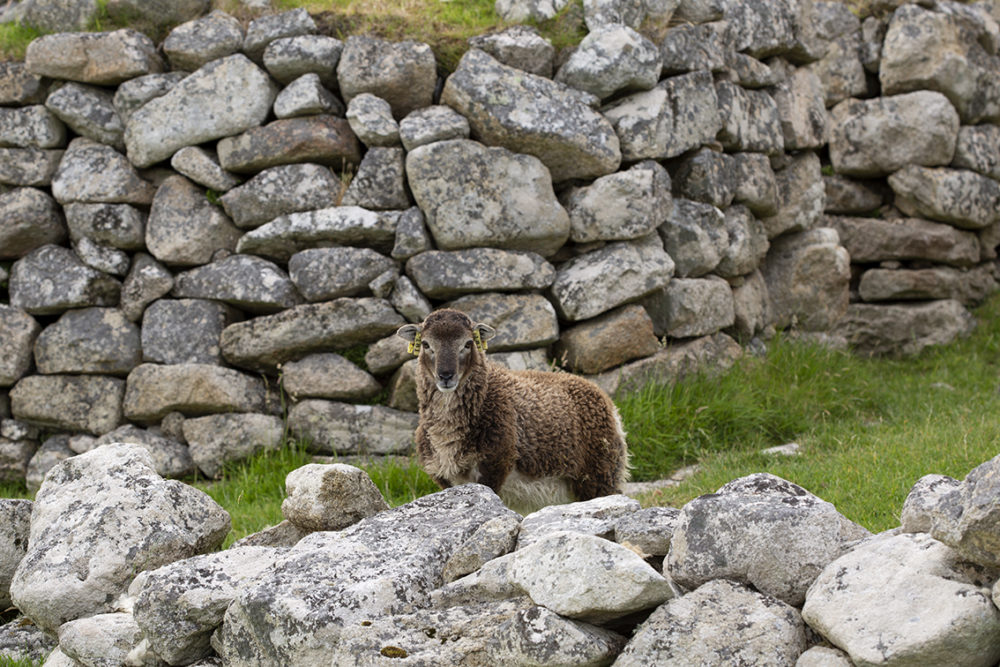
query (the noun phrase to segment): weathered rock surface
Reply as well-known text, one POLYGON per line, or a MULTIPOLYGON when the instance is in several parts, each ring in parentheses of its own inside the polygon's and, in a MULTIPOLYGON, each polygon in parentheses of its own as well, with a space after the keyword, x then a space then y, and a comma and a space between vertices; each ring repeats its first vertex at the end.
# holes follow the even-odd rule
POLYGON ((282 215, 295 212, 329 207, 335 205, 339 182, 328 168, 314 164, 293 164, 274 167, 264 170, 243 184, 230 190, 219 199, 223 207, 236 226, 244 229, 257 227, 282 215))
POLYGON ((16 499, 2 499, 0 503, 0 516, 3 520, 0 524, 0 602, 5 608, 9 607, 11 602, 9 592, 10 583, 17 566, 26 554, 28 543, 32 501, 16 499))
POLYGON ((224 304, 202 299, 161 299, 151 303, 144 313, 141 333, 142 361, 165 364, 201 363, 219 365, 223 363, 219 343, 221 332, 230 322, 243 318, 233 309, 224 304))
POLYGON ((202 473, 211 478, 219 477, 226 463, 247 458, 261 451, 278 449, 282 444, 285 431, 281 418, 273 415, 254 413, 224 413, 183 420, 182 431, 192 459, 202 473))
POLYGON ((341 206, 310 211, 306 211, 282 216, 243 235, 237 245, 237 252, 264 256, 284 263, 298 251, 316 247, 327 247, 333 245, 367 245, 376 249, 391 248, 395 240, 397 222, 400 218, 399 213, 376 212, 353 206, 341 206))
POLYGON ((445 105, 435 105, 419 109, 410 113, 399 122, 399 138, 406 150, 411 151, 418 147, 438 141, 443 141, 455 139, 468 139, 471 131, 468 120, 463 116, 445 105))
POLYGON ((930 532, 932 536, 955 549, 962 558, 988 568, 1000 568, 1000 559, 996 555, 996 546, 1000 539, 1000 525, 997 521, 999 509, 995 494, 1000 459, 994 458, 973 469, 958 487, 942 495, 938 506, 940 510, 933 519, 930 532))
POLYGON ((731 151, 747 151, 771 154, 780 153, 784 147, 784 139, 778 106, 772 97, 763 91, 745 89, 727 81, 716 84, 719 114, 722 124, 718 137, 724 148, 731 151))
POLYGON ((537 29, 527 25, 514 25, 498 32, 474 36, 469 39, 470 47, 484 51, 505 65, 548 78, 552 77, 555 49, 551 42, 540 35, 537 29))
POLYGON ((658 229, 665 250, 674 261, 676 276, 683 278, 692 278, 704 275, 714 270, 729 247, 729 237, 724 214, 713 205, 679 198, 675 200, 669 216, 658 229))
POLYGON ((838 325, 838 330, 845 336, 855 352, 865 356, 893 356, 902 357, 914 355, 929 346, 947 344, 970 333, 975 326, 975 319, 960 302, 952 300, 938 300, 918 303, 870 304, 857 303, 849 305, 845 315, 838 325))
POLYGON ((341 94, 348 103, 356 96, 363 93, 370 93, 389 102, 395 117, 400 120, 413 110, 431 105, 437 79, 435 58, 430 46, 420 42, 408 41, 392 43, 373 36, 354 35, 347 38, 336 68, 341 94))
POLYGON ((307 531, 332 531, 341 530, 379 512, 387 510, 389 506, 376 486, 363 470, 344 464, 307 464, 289 473, 286 479, 286 496, 281 505, 282 513, 287 520, 307 531))
POLYGON ((589 374, 599 373, 634 359, 647 357, 655 353, 659 347, 659 342, 654 333, 652 320, 641 305, 629 304, 603 314, 595 318, 566 329, 562 334, 554 351, 555 357, 563 361, 572 371, 589 374))
POLYGON ((413 435, 419 418, 415 414, 381 406, 362 405, 315 399, 307 399, 294 404, 288 413, 288 427, 296 437, 304 440, 311 451, 326 454, 352 454, 381 455, 407 452, 412 449, 413 435))
POLYGON ((306 249, 293 255, 288 262, 289 277, 305 300, 311 302, 328 301, 342 297, 357 296, 368 292, 368 286, 378 275, 396 267, 395 261, 368 248, 335 247, 306 249))
POLYGON ((645 160, 627 170, 597 178, 590 185, 567 188, 560 196, 560 201, 567 211, 570 221, 570 239, 578 244, 602 241, 629 240, 646 236, 665 222, 672 209, 671 184, 669 173, 657 161, 645 160))
POLYGON ((908 216, 946 222, 960 228, 976 230, 989 226, 1000 220, 1000 184, 993 180, 970 171, 942 168, 932 168, 910 165, 890 175, 888 181, 895 194, 894 205, 908 216))
POLYGON ((225 169, 238 174, 253 173, 278 165, 307 162, 320 164, 340 169, 359 163, 361 159, 359 141, 352 131, 347 120, 328 114, 280 119, 258 127, 252 127, 241 134, 225 137, 218 142, 217 147, 220 165, 225 169))
POLYGON ((922 269, 870 269, 861 274, 858 291, 861 300, 869 302, 950 299, 954 299, 970 307, 979 304, 996 287, 996 279, 988 265, 980 265, 968 270, 945 266, 938 266, 922 269))
POLYGON ((502 351, 543 347, 556 342, 560 338, 559 325, 555 310, 549 301, 541 295, 525 294, 483 293, 466 295, 448 303, 447 307, 459 310, 467 314, 475 322, 487 323, 497 331, 496 336, 490 339, 488 344, 491 351, 502 351))
POLYGON ((372 375, 338 354, 322 352, 308 355, 299 360, 286 362, 282 367, 281 379, 283 388, 294 401, 300 398, 325 398, 337 400, 360 401, 372 398, 381 390, 381 386, 372 375))
POLYGON ((212 204, 202 189, 181 175, 174 175, 167 178, 159 187, 153 200, 146 226, 146 245, 152 255, 159 261, 169 265, 189 266, 207 264, 218 250, 234 250, 240 238, 240 232, 229 217, 217 206, 212 204))
POLYGON ((39 334, 34 347, 35 360, 38 372, 45 374, 84 374, 89 373, 125 376, 142 361, 142 351, 139 327, 129 321, 119 309, 94 307, 68 311, 61 316, 58 321, 47 327, 39 334))
POLYGON ((171 478, 178 478, 192 475, 195 471, 195 466, 187 445, 149 430, 144 430, 128 423, 94 440, 86 451, 108 444, 130 444, 140 446, 148 452, 152 460, 154 470, 162 477, 171 478))
POLYGON ((79 137, 71 141, 52 180, 52 195, 61 204, 76 202, 99 203, 125 203, 146 205, 151 203, 155 190, 154 186, 140 177, 136 170, 126 157, 113 148, 83 137, 79 137))
POLYGON ((235 254, 217 261, 179 273, 173 281, 173 296, 179 298, 208 299, 219 301, 251 313, 270 313, 298 305, 303 299, 285 271, 272 262, 252 255, 235 254))
POLYGON ((9 387, 27 373, 33 361, 32 355, 34 342, 42 328, 35 319, 22 310, 10 306, 0 305, 0 353, 0 386, 9 387))
POLYGON ((957 229, 953 226, 914 218, 906 218, 885 220, 874 218, 858 218, 839 216, 826 216, 824 224, 836 230, 842 243, 854 263, 873 263, 898 260, 925 260, 967 268, 979 262, 980 241, 973 233, 957 229))
POLYGON ((116 85, 134 77, 162 71, 163 63, 156 54, 156 47, 149 37, 133 29, 123 29, 110 32, 84 33, 64 32, 43 36, 30 43, 25 55, 25 64, 28 71, 36 75, 98 85, 116 85))
POLYGON ((11 412, 14 417, 49 429, 100 435, 116 428, 122 422, 122 404, 125 387, 124 380, 101 375, 30 375, 20 379, 10 392, 11 412))
POLYGON ((664 289, 655 292, 643 299, 642 304, 651 318, 656 335, 677 338, 688 338, 709 335, 733 325, 735 317, 734 302, 731 288, 725 280, 713 275, 702 278, 673 278, 664 289))
POLYGON ((620 24, 606 24, 591 30, 557 72, 554 80, 593 94, 602 100, 622 91, 649 90, 655 86, 659 79, 661 68, 661 57, 657 46, 628 26, 620 24))
POLYGON ((67 237, 67 229, 55 201, 41 190, 33 188, 20 188, 0 195, 0 259, 16 259, 39 247, 48 244, 59 244, 67 237))
POLYGON ((263 412, 265 405, 265 386, 262 379, 236 370, 212 364, 192 363, 165 365, 143 363, 128 375, 122 411, 129 420, 145 423, 155 423, 171 412, 178 411, 191 416, 230 412, 263 412))
POLYGON ((406 273, 426 296, 439 299, 453 298, 466 293, 541 289, 550 286, 556 276, 554 268, 538 254, 532 252, 489 248, 472 248, 463 250, 445 251, 432 250, 413 257, 406 262, 406 273))
POLYGON ((193 72, 211 61, 234 54, 241 49, 245 35, 243 28, 237 19, 220 11, 214 11, 207 16, 191 20, 181 24, 172 29, 163 42, 163 50, 173 68, 193 72))
POLYGON ((841 244, 836 229, 819 228, 811 231, 789 234, 772 240, 770 249, 761 269, 766 282, 773 307, 772 314, 777 326, 789 326, 794 324, 802 329, 822 331, 832 328, 844 314, 848 306, 851 257, 841 244))

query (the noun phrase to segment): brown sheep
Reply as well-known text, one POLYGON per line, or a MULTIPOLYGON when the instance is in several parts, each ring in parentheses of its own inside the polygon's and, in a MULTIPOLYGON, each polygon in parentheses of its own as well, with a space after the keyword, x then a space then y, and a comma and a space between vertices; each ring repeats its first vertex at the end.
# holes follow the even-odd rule
POLYGON ((431 313, 421 326, 411 324, 401 327, 396 334, 411 342, 411 351, 418 355, 417 387, 420 418, 415 436, 420 464, 441 487, 477 482, 490 487, 511 507, 525 512, 555 502, 583 500, 620 492, 628 476, 628 452, 618 412, 610 398, 592 382, 568 373, 509 370, 486 360, 486 343, 496 332, 486 324, 476 324, 464 313, 446 308, 431 313))

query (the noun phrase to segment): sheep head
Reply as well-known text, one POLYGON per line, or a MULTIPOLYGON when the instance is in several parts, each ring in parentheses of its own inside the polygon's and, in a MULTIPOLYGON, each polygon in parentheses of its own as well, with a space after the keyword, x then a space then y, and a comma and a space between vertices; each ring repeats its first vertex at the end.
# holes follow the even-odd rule
POLYGON ((495 335, 495 329, 484 324, 476 324, 464 313, 451 309, 441 309, 430 314, 421 325, 410 324, 402 326, 396 334, 411 343, 411 352, 418 355, 422 371, 432 378, 439 391, 447 393, 456 390, 473 366, 482 363, 487 341, 495 335))

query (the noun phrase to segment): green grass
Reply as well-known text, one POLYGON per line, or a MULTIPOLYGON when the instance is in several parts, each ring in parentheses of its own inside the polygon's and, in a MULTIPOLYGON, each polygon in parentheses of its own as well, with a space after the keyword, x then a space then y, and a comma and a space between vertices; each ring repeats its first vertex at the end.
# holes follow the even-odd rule
POLYGON ((40 667, 43 663, 43 661, 22 660, 16 660, 8 657, 0 656, 0 667, 40 667))

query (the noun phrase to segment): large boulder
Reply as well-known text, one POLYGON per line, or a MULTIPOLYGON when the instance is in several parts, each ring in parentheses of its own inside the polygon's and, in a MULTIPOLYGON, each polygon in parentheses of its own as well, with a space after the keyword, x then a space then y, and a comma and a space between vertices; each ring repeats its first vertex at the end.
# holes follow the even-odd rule
POLYGON ((992 179, 964 169, 932 168, 910 165, 889 176, 888 182, 895 194, 894 205, 908 216, 942 221, 964 229, 979 230, 1000 221, 1000 185, 992 179))
POLYGON ((866 356, 882 356, 903 357, 915 355, 928 346, 949 344, 958 338, 970 334, 976 324, 975 318, 960 302, 953 300, 938 300, 924 302, 877 304, 855 303, 850 305, 837 327, 857 353, 866 356))
POLYGON ((413 110, 431 105, 437 80, 435 57, 429 45, 421 42, 407 41, 392 43, 373 36, 352 35, 346 41, 336 67, 339 86, 345 102, 362 93, 371 93, 389 102, 397 119, 403 118, 413 110))
POLYGON ((413 413, 386 407, 347 403, 317 399, 306 399, 293 404, 288 415, 288 427, 293 435, 303 441, 311 451, 323 454, 353 454, 376 455, 401 454, 412 451, 413 437, 419 418, 413 413))
POLYGON ((142 351, 139 327, 128 320, 122 311, 116 308, 91 307, 68 311, 61 316, 58 321, 44 329, 35 341, 34 353, 38 372, 46 374, 66 374, 92 373, 125 376, 142 361, 142 351))
POLYGON ((433 250, 411 257, 406 264, 406 272, 423 294, 431 298, 446 299, 469 293, 500 291, 516 291, 545 288, 552 284, 556 270, 541 256, 533 252, 492 248, 470 248, 465 250, 443 251, 433 250))
POLYGON ((126 385, 122 379, 101 375, 28 375, 20 380, 10 391, 11 412, 14 417, 36 425, 59 431, 81 432, 100 435, 115 429, 121 422, 123 414, 122 405, 126 385))
POLYGON ((819 228, 810 231, 790 234, 773 239, 769 250, 761 268, 772 303, 772 314, 776 325, 781 327, 796 326, 806 330, 824 331, 832 327, 844 314, 848 306, 851 256, 841 244, 837 231, 829 228, 819 228))
POLYGON ((968 267, 978 263, 980 255, 980 241, 974 233, 958 229, 951 225, 914 218, 885 220, 876 218, 859 218, 840 216, 826 216, 824 224, 836 230, 842 244, 847 250, 853 262, 863 264, 902 260, 924 260, 961 267, 968 267))
POLYGON ((125 417, 137 422, 156 423, 169 413, 176 411, 193 416, 222 412, 263 412, 265 407, 266 388, 263 379, 215 364, 189 363, 166 365, 146 363, 134 369, 128 376, 123 405, 125 417))
POLYGON ((231 527, 228 514, 205 494, 179 482, 164 480, 154 472, 148 452, 132 445, 108 445, 64 461, 49 472, 34 502, 28 551, 15 572, 10 594, 18 608, 41 627, 53 633, 66 621, 112 610, 119 595, 125 592, 136 573, 217 548, 231 527))
POLYGON ((556 74, 555 80, 580 90, 594 94, 603 100, 619 92, 652 89, 659 80, 661 68, 660 52, 655 45, 630 27, 620 24, 606 24, 591 30, 556 74))
POLYGON ((111 32, 63 32, 42 36, 29 43, 25 56, 25 64, 30 73, 47 77, 100 85, 116 85, 135 77, 162 71, 163 63, 156 53, 156 46, 149 37, 133 29, 122 29, 111 32))

